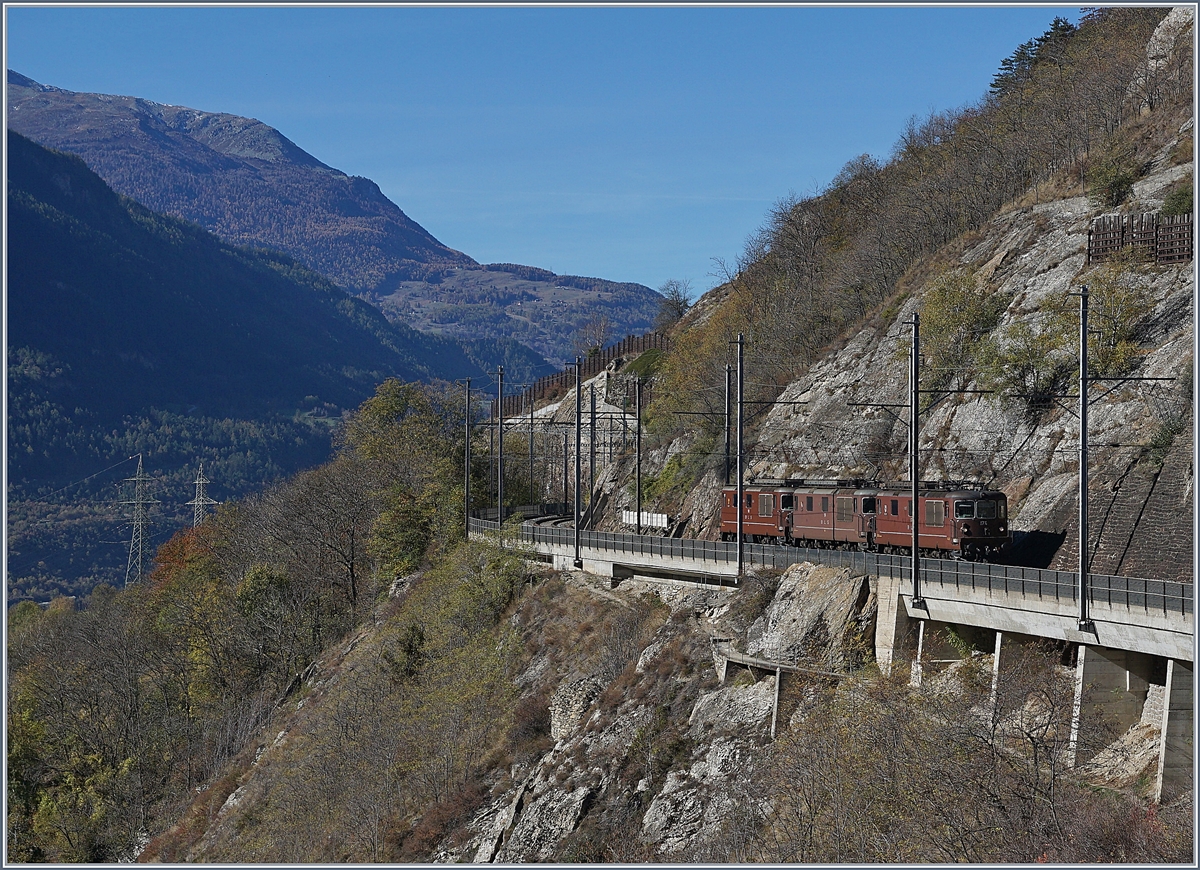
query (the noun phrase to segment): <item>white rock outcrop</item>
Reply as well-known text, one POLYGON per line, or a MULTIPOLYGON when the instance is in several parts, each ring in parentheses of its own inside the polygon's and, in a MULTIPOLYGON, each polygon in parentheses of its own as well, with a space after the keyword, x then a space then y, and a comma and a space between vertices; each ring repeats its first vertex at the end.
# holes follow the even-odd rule
POLYGON ((584 713, 604 688, 604 683, 594 676, 563 682, 556 691, 550 704, 551 735, 556 741, 566 737, 577 727, 584 713))

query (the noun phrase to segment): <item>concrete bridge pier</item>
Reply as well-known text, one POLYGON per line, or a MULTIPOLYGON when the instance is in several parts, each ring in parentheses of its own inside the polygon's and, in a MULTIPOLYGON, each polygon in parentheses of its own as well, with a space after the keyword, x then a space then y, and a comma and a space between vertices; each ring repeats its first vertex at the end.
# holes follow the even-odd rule
MULTIPOLYGON (((1111 725, 1116 737, 1138 724, 1152 725, 1159 730, 1157 773, 1153 797, 1156 801, 1170 800, 1193 788, 1194 667, 1191 662, 1147 652, 1066 641, 1065 653, 1075 657, 1074 704, 1069 764, 1085 764, 1100 747, 1080 736, 1099 734, 1101 722, 1111 725)), ((993 654, 991 695, 994 701, 1000 685, 1002 656, 1015 644, 1044 642, 1040 636, 987 627, 946 623, 924 618, 907 603, 902 579, 884 576, 877 579, 876 661, 885 674, 895 667, 908 668, 911 685, 920 685, 927 668, 962 658, 964 645, 993 654), (949 628, 964 643, 951 643, 945 630, 949 628)))
POLYGON ((920 620, 910 618, 901 596, 901 578, 889 576, 874 577, 878 607, 876 623, 875 644, 876 661, 884 675, 891 674, 893 664, 905 665, 917 662, 919 658, 918 650, 920 629, 920 620))
POLYGON ((1157 801, 1170 800, 1194 787, 1194 665, 1190 662, 1168 659, 1166 671, 1155 797, 1157 801))
MULTIPOLYGON (((1162 659, 1147 654, 1080 644, 1076 650, 1075 705, 1077 722, 1072 730, 1086 729, 1089 723, 1108 720, 1120 734, 1142 721, 1148 698, 1161 696, 1165 675, 1162 659)), ((1083 763, 1092 753, 1090 748, 1081 748, 1076 752, 1075 763, 1083 763)))
MULTIPOLYGON (((1194 670, 1192 663, 1138 652, 1080 645, 1077 652, 1075 703, 1077 712, 1073 732, 1087 729, 1089 721, 1110 720, 1120 734, 1138 723, 1153 724, 1159 731, 1154 800, 1170 800, 1193 787, 1194 670)), ((1089 748, 1079 748, 1073 760, 1076 764, 1084 762, 1093 754, 1089 748)))
MULTIPOLYGON (((920 685, 924 675, 924 664, 945 664, 962 659, 962 654, 947 639, 942 630, 948 625, 912 614, 901 593, 905 581, 896 577, 881 576, 875 579, 878 605, 875 640, 876 660, 883 674, 890 674, 893 665, 901 667, 908 666, 911 685, 920 685)), ((967 632, 979 632, 967 626, 967 632)))

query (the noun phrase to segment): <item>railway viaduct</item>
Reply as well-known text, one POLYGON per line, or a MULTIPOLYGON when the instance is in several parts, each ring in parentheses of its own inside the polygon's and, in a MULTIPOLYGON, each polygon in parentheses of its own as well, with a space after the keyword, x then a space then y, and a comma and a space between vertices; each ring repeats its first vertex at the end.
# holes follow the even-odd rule
MULTIPOLYGON (((1005 648, 1046 638, 1075 646, 1076 706, 1087 691, 1089 705, 1080 711, 1084 727, 1089 714, 1110 717, 1123 730, 1141 721, 1157 724, 1160 733, 1155 799, 1171 799, 1193 784, 1195 618, 1193 584, 1099 575, 1089 575, 1091 631, 1080 631, 1077 574, 1050 570, 922 558, 919 601, 914 605, 909 557, 859 552, 743 544, 744 564, 781 568, 803 561, 848 568, 869 577, 878 602, 875 648, 881 669, 905 664, 919 681, 923 661, 946 661, 961 655, 939 638, 949 626, 994 653, 997 671, 1005 648)), ((563 570, 575 567, 612 579, 613 584, 634 577, 721 586, 737 585, 737 544, 580 530, 577 538, 574 528, 526 519, 515 534, 521 543, 563 570)), ((727 661, 776 673, 795 670, 794 663, 749 661, 726 644, 717 645, 720 672, 727 661)), ((496 533, 495 509, 489 519, 471 517, 472 534, 496 533)), ((549 506, 522 509, 527 518, 551 512, 549 506)))

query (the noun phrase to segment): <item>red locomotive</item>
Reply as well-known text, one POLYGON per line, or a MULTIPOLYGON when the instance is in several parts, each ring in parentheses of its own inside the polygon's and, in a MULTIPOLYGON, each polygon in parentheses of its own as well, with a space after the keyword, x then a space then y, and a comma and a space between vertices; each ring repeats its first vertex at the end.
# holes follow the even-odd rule
MULTIPOLYGON (((744 540, 751 542, 903 553, 912 552, 912 491, 901 486, 877 488, 858 481, 813 482, 802 481, 768 485, 743 486, 742 524, 744 540)), ((1000 491, 967 488, 961 485, 931 484, 918 488, 919 547, 936 554, 975 560, 1001 558, 1011 546, 1006 495, 1000 491)), ((722 541, 736 540, 737 527, 736 486, 726 486, 723 490, 720 524, 722 541)))

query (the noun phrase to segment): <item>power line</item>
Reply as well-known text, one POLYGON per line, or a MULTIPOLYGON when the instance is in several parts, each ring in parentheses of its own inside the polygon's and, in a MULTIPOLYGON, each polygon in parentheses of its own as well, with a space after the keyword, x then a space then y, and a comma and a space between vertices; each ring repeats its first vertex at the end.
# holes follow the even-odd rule
POLYGON ((131 456, 93 474, 81 479, 68 484, 61 488, 45 495, 30 494, 30 498, 40 500, 48 499, 73 487, 86 482, 107 472, 135 458, 140 458, 140 453, 136 456, 131 456))

